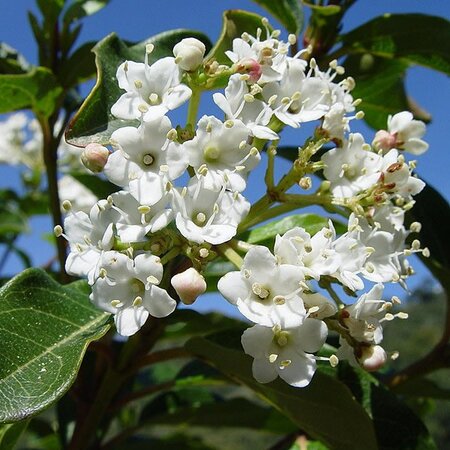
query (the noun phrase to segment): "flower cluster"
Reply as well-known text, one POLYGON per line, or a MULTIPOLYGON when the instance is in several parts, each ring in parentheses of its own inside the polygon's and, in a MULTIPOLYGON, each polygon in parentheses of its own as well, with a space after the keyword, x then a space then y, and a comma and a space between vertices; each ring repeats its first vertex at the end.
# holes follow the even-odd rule
POLYGON ((242 334, 243 350, 254 358, 253 373, 258 382, 268 382, 279 376, 293 386, 307 386, 315 371, 319 352, 331 328, 341 335, 341 346, 329 361, 335 365, 340 357, 374 371, 387 359, 381 344, 381 322, 405 315, 389 313, 394 303, 382 301, 383 282, 402 282, 413 272, 406 259, 413 251, 427 253, 416 240, 408 248, 404 239, 421 226, 415 222, 408 231, 404 226, 404 212, 414 204, 413 198, 425 184, 411 173, 416 163, 404 161, 403 150, 419 154, 426 149, 423 124, 404 112, 390 118, 387 130, 378 132, 372 144, 365 143, 361 134, 350 133, 350 121, 364 117, 351 94, 355 82, 335 60, 323 71, 305 48, 292 55, 296 37, 290 35, 284 43, 265 21, 255 37, 245 33, 233 42, 228 65, 220 65, 211 57, 204 61, 205 45, 193 38, 181 40, 173 49, 174 55, 150 63, 153 45, 147 45, 143 62, 124 61, 117 70, 117 82, 124 92, 110 110, 117 119, 138 121, 138 125, 121 127, 111 134, 111 150, 94 143, 85 148, 82 159, 88 169, 102 173, 121 190, 95 203, 89 213, 73 211, 69 202, 64 203, 67 213, 64 228, 54 230, 69 241, 71 251, 65 268, 70 274, 87 277, 92 289, 91 300, 100 308, 113 314, 118 332, 126 337, 138 331, 149 317, 165 317, 176 309, 176 297, 189 305, 207 288, 202 272, 217 255, 227 257, 241 269, 222 276, 217 288, 254 326, 242 334), (236 240, 229 244, 238 232, 260 222, 261 204, 252 207, 243 195, 251 171, 260 163, 262 150, 268 149, 266 207, 276 202, 304 205, 317 203, 342 213, 348 220, 347 232, 337 235, 332 223, 313 235, 299 226, 276 238, 273 253, 266 247, 248 245, 236 240), (300 150, 291 171, 276 186, 273 179, 273 165, 281 130, 287 126, 296 129, 310 121, 319 121, 314 135, 300 150), (227 79, 225 90, 211 95, 223 118, 204 114, 195 125, 199 94, 227 79), (349 307, 338 298, 331 284, 338 284, 354 297, 365 287, 365 281, 378 283, 349 307), (190 100, 187 127, 173 126, 169 115, 190 100), (286 194, 294 186, 310 190, 316 171, 325 179, 314 195, 286 194), (336 145, 318 160, 316 153, 327 143, 336 145), (162 270, 169 261, 171 267, 167 277, 162 270), (328 291, 326 296, 318 291, 319 286, 328 291), (246 252, 243 260, 236 250, 246 252), (169 279, 174 290, 169 296, 169 279))

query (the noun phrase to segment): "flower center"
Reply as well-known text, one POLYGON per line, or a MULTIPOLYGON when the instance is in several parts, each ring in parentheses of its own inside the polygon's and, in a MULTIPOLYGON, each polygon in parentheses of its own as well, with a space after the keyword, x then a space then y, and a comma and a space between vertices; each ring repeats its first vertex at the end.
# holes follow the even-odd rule
POLYGON ((158 105, 162 103, 160 96, 156 93, 155 94, 154 92, 149 95, 149 104, 153 106, 158 105))
POLYGON ((130 288, 134 296, 143 296, 145 292, 145 286, 143 282, 138 279, 134 278, 130 281, 130 288))
POLYGON ((270 295, 270 290, 268 289, 264 286, 259 283, 256 282, 252 284, 252 292, 258 297, 262 300, 266 300, 270 295))
POLYGON ((219 159, 220 155, 220 148, 214 145, 210 145, 206 146, 203 153, 204 153, 204 158, 207 163, 211 163, 215 162, 219 159))
POLYGON ((199 213, 194 213, 193 217, 193 221, 197 226, 202 227, 204 226, 207 220, 207 216, 202 212, 197 212, 199 213))
POLYGON ((143 155, 142 161, 145 166, 150 166, 154 163, 155 159, 150 153, 143 155))

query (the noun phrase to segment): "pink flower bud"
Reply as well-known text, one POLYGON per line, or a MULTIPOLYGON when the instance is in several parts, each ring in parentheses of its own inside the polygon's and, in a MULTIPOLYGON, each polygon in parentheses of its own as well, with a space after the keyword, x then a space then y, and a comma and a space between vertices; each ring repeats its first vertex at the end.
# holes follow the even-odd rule
POLYGON ((260 64, 255 60, 251 58, 244 58, 235 64, 235 68, 236 72, 249 75, 249 80, 253 83, 257 82, 260 78, 262 74, 262 68, 260 64))
POLYGON ((387 359, 387 355, 384 349, 378 345, 374 345, 376 346, 365 347, 362 352, 362 357, 358 358, 361 365, 364 369, 370 372, 379 370, 385 363, 387 359))
POLYGON ((392 134, 385 130, 379 130, 376 134, 372 144, 377 150, 383 150, 385 153, 391 149, 396 147, 397 138, 396 138, 395 134, 392 134))
POLYGON ((172 277, 171 282, 172 285, 183 303, 187 305, 194 303, 198 296, 202 294, 206 291, 207 286, 204 278, 198 271, 191 267, 185 271, 177 274, 172 277))
POLYGON ((102 171, 108 159, 110 153, 107 148, 99 144, 95 143, 91 143, 86 146, 81 156, 81 160, 85 167, 91 171, 97 173, 102 171))

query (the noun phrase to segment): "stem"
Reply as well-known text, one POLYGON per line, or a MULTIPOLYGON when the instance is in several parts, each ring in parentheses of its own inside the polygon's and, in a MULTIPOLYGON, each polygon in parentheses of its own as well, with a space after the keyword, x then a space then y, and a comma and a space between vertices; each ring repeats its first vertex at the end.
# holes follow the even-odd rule
POLYGON ((77 423, 68 450, 88 450, 95 441, 97 431, 106 419, 105 429, 112 418, 105 416, 111 403, 128 377, 127 368, 134 360, 139 359, 139 355, 146 354, 153 346, 163 331, 164 327, 164 322, 151 316, 141 331, 137 334, 129 338, 113 365, 108 368, 100 383, 96 396, 90 404, 90 408, 87 413, 77 423))
MULTIPOLYGON (((43 134, 43 146, 44 160, 46 168, 47 182, 50 200, 51 213, 54 227, 63 223, 61 211, 58 184, 57 161, 57 156, 58 140, 53 137, 53 128, 47 118, 40 121, 43 134)), ((66 241, 63 239, 57 239, 56 241, 58 258, 60 269, 61 282, 69 282, 69 277, 65 271, 66 251, 66 241)))
POLYGON ((265 181, 267 188, 268 192, 274 189, 274 162, 276 153, 276 149, 274 147, 270 147, 267 152, 268 159, 268 163, 266 172, 265 177, 265 181))
POLYGON ((243 264, 243 260, 241 256, 231 247, 227 244, 221 244, 215 247, 217 248, 217 249, 220 254, 225 257, 231 262, 239 269, 241 268, 243 264))
POLYGON ((338 308, 342 308, 345 307, 345 304, 339 297, 332 287, 330 283, 328 283, 325 287, 325 288, 335 302, 338 308))
POLYGON ((164 265, 171 260, 180 255, 180 249, 179 247, 175 247, 173 248, 163 256, 162 256, 160 261, 162 265, 164 265))
POLYGON ((243 222, 239 228, 239 233, 244 231, 253 226, 270 219, 299 208, 299 206, 294 204, 288 203, 285 203, 278 205, 271 208, 267 209, 259 214, 259 215, 254 217, 253 220, 243 222))
POLYGON ((191 125, 194 129, 195 128, 199 106, 202 90, 198 88, 194 87, 191 87, 192 91, 192 95, 189 102, 188 108, 187 121, 187 126, 191 125))
POLYGON ((139 362, 133 366, 131 368, 128 372, 129 375, 131 375, 143 368, 153 364, 170 360, 180 358, 187 358, 192 355, 183 348, 181 347, 179 348, 172 348, 170 349, 157 351, 149 354, 141 358, 139 362))
POLYGON ((237 233, 238 234, 252 226, 253 222, 258 219, 260 215, 263 211, 267 210, 274 201, 270 198, 268 194, 263 195, 257 202, 253 204, 248 215, 244 221, 242 221, 238 228, 237 233))

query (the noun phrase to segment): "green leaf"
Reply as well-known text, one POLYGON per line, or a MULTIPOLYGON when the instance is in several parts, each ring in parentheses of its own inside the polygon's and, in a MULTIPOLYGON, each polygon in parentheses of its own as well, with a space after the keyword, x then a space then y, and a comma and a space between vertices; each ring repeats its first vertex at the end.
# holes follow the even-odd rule
POLYGON ((378 442, 379 450, 435 450, 436 447, 428 431, 422 422, 394 393, 390 391, 371 375, 360 368, 354 368, 344 362, 339 365, 338 376, 351 390, 355 397, 372 417, 378 442))
POLYGON ((30 69, 30 65, 21 54, 4 42, 0 42, 0 74, 22 74, 28 72, 30 69))
POLYGON ((66 140, 73 145, 84 146, 93 141, 105 145, 109 144, 111 134, 118 128, 129 125, 136 125, 138 121, 126 121, 113 117, 110 111, 112 106, 124 92, 119 88, 116 78, 117 67, 126 60, 139 61, 144 61, 146 43, 152 43, 155 47, 154 51, 149 55, 149 64, 163 57, 172 55, 173 46, 182 39, 188 37, 195 37, 205 43, 209 49, 210 43, 206 36, 198 32, 186 30, 174 30, 159 34, 147 40, 137 44, 129 44, 123 41, 115 34, 111 34, 98 43, 93 49, 97 70, 97 83, 70 124, 66 133, 66 140))
POLYGON ((37 4, 42 14, 46 20, 50 23, 54 23, 57 19, 64 6, 65 0, 37 0, 37 4))
POLYGON ((388 59, 374 56, 370 53, 366 53, 361 55, 352 55, 347 58, 344 64, 347 73, 351 74, 357 84, 352 92, 353 98, 362 98, 363 100, 359 107, 365 114, 364 120, 375 129, 386 129, 388 116, 404 110, 408 110, 409 106, 404 84, 405 77, 408 64, 400 59, 388 59))
POLYGON ((239 238, 251 244, 265 245, 269 247, 272 247, 277 234, 283 234, 295 227, 302 227, 309 233, 313 235, 328 225, 328 219, 322 217, 315 214, 296 214, 269 223, 253 229, 240 235, 239 238))
POLYGON ((49 70, 42 67, 36 67, 27 74, 9 75, 0 75, 0 92, 2 92, 0 103, 0 113, 4 113, 22 109, 31 109, 39 116, 48 117, 54 112, 63 92, 61 87, 54 76, 49 70))
POLYGON ((450 40, 450 22, 444 18, 420 14, 402 14, 396 15, 387 14, 372 20, 342 36, 341 40, 345 51, 352 53, 368 53, 387 58, 400 59, 408 64, 417 64, 450 74, 450 48, 448 44, 450 40))
POLYGON ((28 425, 29 421, 28 420, 24 420, 17 423, 0 425, 0 448, 3 450, 13 450, 15 447, 22 434, 26 429, 28 425))
POLYGON ((232 43, 233 39, 241 37, 242 33, 246 32, 252 35, 256 35, 258 29, 263 28, 262 22, 262 17, 257 14, 241 10, 229 10, 224 12, 223 17, 223 24, 221 34, 218 40, 206 57, 206 61, 211 61, 215 60, 220 64, 231 64, 230 60, 224 52, 232 49, 232 43))
POLYGON ((92 50, 95 44, 94 42, 87 42, 75 50, 75 51, 68 59, 63 62, 60 73, 57 75, 63 86, 69 88, 77 85, 94 77, 96 73, 95 58, 92 50))
POLYGON ((272 405, 313 438, 320 440, 334 449, 343 450, 373 450, 378 449, 376 442, 373 428, 369 417, 354 399, 347 387, 335 379, 317 371, 310 385, 304 388, 295 388, 288 385, 279 379, 267 384, 260 384, 253 379, 251 367, 252 360, 240 350, 231 347, 234 343, 239 345, 240 337, 223 333, 223 336, 205 338, 195 337, 188 341, 186 346, 189 351, 198 356, 235 381, 248 387, 272 405))
MULTIPOLYGON (((243 398, 236 398, 226 401, 212 403, 208 402, 197 406, 177 408, 174 412, 170 413, 157 415, 145 420, 145 425, 150 425, 154 424, 163 425, 176 425, 180 427, 204 426, 207 427, 237 427, 250 428, 283 434, 292 432, 296 430, 296 426, 277 411, 272 408, 263 407, 243 398)), ((197 392, 195 398, 199 398, 197 392)))
POLYGON ((2 344, 2 357, 0 361, 0 422, 15 422, 38 413, 59 399, 68 389, 75 378, 88 344, 104 335, 109 328, 109 315, 96 309, 88 300, 87 295, 83 293, 79 285, 85 285, 85 282, 76 282, 68 286, 61 286, 40 269, 28 269, 14 278, 0 289, 0 340, 2 344))
POLYGON ((106 6, 109 2, 109 0, 75 0, 69 7, 65 13, 63 19, 64 23, 68 24, 75 21, 79 20, 87 16, 93 15, 106 6))
POLYGON ((285 26, 288 32, 297 35, 301 32, 303 21, 303 9, 299 0, 280 0, 276 1, 270 0, 253 0, 260 5, 280 21, 281 24, 285 26))
POLYGON ((450 390, 441 388, 437 383, 430 379, 423 377, 418 378, 411 378, 400 384, 394 387, 395 392, 401 395, 405 395, 413 397, 422 397, 431 398, 439 400, 450 400, 450 390))

